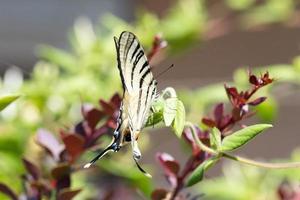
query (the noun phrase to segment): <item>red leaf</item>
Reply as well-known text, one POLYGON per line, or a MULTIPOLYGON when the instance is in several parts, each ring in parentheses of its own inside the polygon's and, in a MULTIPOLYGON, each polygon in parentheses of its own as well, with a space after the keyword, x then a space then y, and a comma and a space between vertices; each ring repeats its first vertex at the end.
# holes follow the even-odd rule
POLYGON ((227 87, 225 84, 225 89, 228 95, 234 97, 238 96, 238 92, 236 88, 234 87, 227 87))
POLYGON ((76 157, 80 155, 84 150, 85 141, 84 140, 82 136, 75 134, 70 134, 63 136, 63 138, 62 139, 65 145, 66 149, 66 150, 71 157, 71 161, 73 162, 76 157))
POLYGON ((268 97, 260 97, 248 103, 249 105, 254 106, 258 105, 265 101, 267 98, 268 97))
POLYGON ((256 86, 259 85, 259 82, 256 76, 254 75, 250 75, 249 80, 250 83, 256 86))
POLYGON ((92 136, 91 136, 86 144, 86 146, 87 148, 92 146, 96 143, 99 138, 100 137, 108 133, 109 133, 109 129, 105 126, 103 126, 99 128, 94 131, 92 136))
POLYGON ((174 188, 177 184, 177 175, 179 171, 180 167, 177 161, 170 155, 166 153, 157 153, 156 157, 162 166, 165 172, 167 179, 174 188))
POLYGON ((64 188, 69 188, 71 184, 71 180, 70 175, 71 171, 71 167, 69 163, 60 163, 59 165, 52 169, 51 173, 53 177, 54 177, 56 181, 55 185, 57 190, 60 190, 64 188))
POLYGON ((70 174, 71 170, 71 167, 69 163, 59 163, 58 165, 51 170, 51 174, 56 180, 61 178, 65 176, 70 174))
POLYGON ((99 102, 102 107, 103 110, 107 115, 112 116, 114 114, 115 108, 109 103, 105 102, 105 101, 100 99, 100 100, 99 102))
POLYGON ((105 113, 95 108, 94 108, 90 110, 86 113, 86 115, 85 119, 88 123, 89 127, 92 127, 90 128, 94 129, 98 123, 105 115, 105 113))
POLYGON ((261 79, 262 79, 264 85, 266 85, 273 82, 275 80, 269 77, 269 73, 267 72, 266 72, 261 79))
POLYGON ((38 167, 36 165, 24 158, 22 159, 23 161, 23 163, 28 173, 32 176, 34 180, 38 180, 40 176, 40 173, 38 167))
POLYGON ((213 120, 209 118, 204 118, 206 117, 202 118, 202 123, 203 123, 209 127, 215 127, 216 126, 216 122, 213 120))
POLYGON ((122 100, 119 94, 117 93, 116 93, 111 97, 110 102, 117 108, 119 108, 122 100))
POLYGON ((156 156, 159 161, 166 171, 168 171, 168 173, 171 173, 176 175, 178 173, 179 169, 180 168, 178 163, 170 154, 164 153, 157 153, 157 155, 156 156))
POLYGON ((6 185, 2 183, 0 183, 0 192, 8 196, 13 200, 18 200, 18 198, 14 191, 12 190, 6 185))
POLYGON ((56 199, 61 200, 70 200, 74 198, 81 190, 82 189, 72 190, 68 189, 70 188, 66 188, 62 190, 61 190, 58 195, 58 198, 56 199))
POLYGON ((152 47, 148 54, 147 55, 148 60, 151 61, 152 59, 159 51, 167 46, 167 42, 164 40, 160 34, 156 34, 158 35, 155 35, 153 42, 152 47))
MULTIPOLYGON (((195 141, 192 133, 190 129, 189 128, 185 128, 183 133, 183 137, 192 147, 193 156, 194 155, 198 155, 198 154, 201 150, 198 145, 197 145, 195 141)), ((199 139, 206 144, 209 144, 209 133, 206 131, 204 131, 204 132, 199 129, 199 127, 195 126, 194 127, 197 133, 199 139)))
POLYGON ((162 188, 157 188, 159 189, 156 189, 152 192, 151 197, 152 200, 161 200, 166 199, 167 193, 168 195, 168 191, 162 188))
POLYGON ((58 161, 60 158, 60 153, 64 150, 64 146, 58 142, 56 138, 55 139, 54 134, 44 129, 39 129, 36 136, 36 140, 38 144, 44 148, 49 152, 50 152, 54 159, 58 161))
POLYGON ((165 168, 169 170, 171 172, 177 175, 179 171, 180 167, 177 161, 165 161, 164 164, 165 168))
POLYGON ((106 122, 106 126, 112 129, 116 129, 117 128, 117 124, 115 119, 112 118, 110 119, 106 122))
POLYGON ((224 104, 222 103, 220 103, 216 105, 214 109, 214 117, 217 124, 219 125, 223 117, 224 109, 224 104))

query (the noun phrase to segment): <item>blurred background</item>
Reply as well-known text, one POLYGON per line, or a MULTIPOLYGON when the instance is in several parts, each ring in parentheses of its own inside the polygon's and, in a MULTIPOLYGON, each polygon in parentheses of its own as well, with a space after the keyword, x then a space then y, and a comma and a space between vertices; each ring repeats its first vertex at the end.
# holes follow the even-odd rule
MULTIPOLYGON (((299 145, 299 131, 300 95, 299 91, 300 41, 300 26, 299 1, 295 0, 186 0, 170 0, 161 2, 157 0, 90 1, 37 1, 31 0, 26 2, 12 1, 0 1, 0 46, 1 94, 16 93, 24 95, 16 104, 10 106, 1 113, 2 120, 0 128, 0 166, 3 170, 0 175, 0 181, 9 184, 13 182, 11 175, 18 179, 25 170, 20 160, 24 156, 38 165, 43 171, 47 171, 45 155, 35 142, 36 132, 42 128, 47 129, 58 137, 59 129, 69 128, 82 119, 80 108, 82 102, 86 102, 97 107, 99 99, 109 100, 113 93, 122 91, 116 67, 116 55, 113 42, 113 36, 118 36, 124 30, 130 30, 139 37, 146 50, 150 51, 154 38, 158 33, 169 45, 155 56, 151 62, 154 74, 158 74, 172 64, 175 66, 158 78, 159 91, 168 86, 174 87, 185 104, 187 111, 187 118, 200 125, 202 116, 212 114, 212 104, 227 101, 223 84, 228 83, 244 89, 247 82, 247 69, 259 74, 268 70, 276 81, 275 85, 263 92, 269 99, 257 110, 258 115, 248 123, 268 122, 275 126, 236 153, 248 157, 266 160, 279 159, 293 160, 300 156, 300 154, 294 153, 299 145)), ((195 194, 204 193, 208 199, 271 199, 275 196, 264 195, 276 193, 276 188, 284 180, 293 175, 292 183, 299 177, 300 173, 295 171, 275 172, 268 175, 278 178, 271 188, 256 190, 255 184, 266 179, 257 176, 262 172, 257 168, 249 170, 255 178, 243 177, 244 166, 232 166, 222 162, 208 172, 207 179, 211 180, 188 190, 195 194), (229 170, 242 172, 236 176, 236 183, 228 182, 229 170), (239 194, 233 193, 235 184, 244 186, 239 194), (227 191, 214 192, 214 187, 228 187, 227 191)), ((143 152, 143 163, 151 167, 155 187, 168 187, 162 171, 155 158, 156 152, 169 152, 181 163, 185 163, 187 150, 168 128, 160 129, 148 129, 141 137, 143 152)), ((75 187, 90 181, 97 192, 98 181, 86 177, 97 175, 104 180, 109 180, 111 186, 119 186, 118 176, 128 181, 145 180, 139 176, 127 177, 120 172, 112 172, 108 169, 111 163, 105 160, 104 169, 94 169, 87 173, 81 172, 73 178, 75 187)), ((90 150, 80 160, 76 163, 83 163, 93 156, 90 150)), ((114 154, 109 157, 116 162, 121 156, 130 157, 130 148, 128 154, 123 153, 118 157, 114 154)), ((18 193, 22 193, 22 184, 18 183, 13 189, 18 193)), ((77 199, 88 199, 87 191, 77 199)), ((151 189, 140 189, 149 196, 151 189)), ((110 141, 106 138, 101 146, 110 141)), ((273 180, 267 178, 266 185, 273 180)), ((98 199, 105 199, 102 193, 98 199)), ((132 189, 131 193, 136 193, 136 189, 132 189)), ((112 195, 109 199, 118 199, 112 195)), ((100 186, 105 181, 99 181, 100 186)))

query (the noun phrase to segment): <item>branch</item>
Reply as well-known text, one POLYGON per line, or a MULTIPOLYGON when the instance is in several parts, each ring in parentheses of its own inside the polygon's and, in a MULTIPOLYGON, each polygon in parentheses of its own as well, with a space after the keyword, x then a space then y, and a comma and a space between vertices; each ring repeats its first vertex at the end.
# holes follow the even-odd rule
POLYGON ((199 139, 193 124, 190 122, 186 122, 186 126, 191 129, 193 136, 197 144, 202 150, 207 152, 213 155, 215 155, 227 158, 228 159, 240 162, 245 164, 254 166, 259 167, 271 169, 279 169, 296 168, 300 168, 300 162, 277 163, 262 162, 238 156, 233 155, 223 152, 218 152, 202 143, 200 139, 199 139))

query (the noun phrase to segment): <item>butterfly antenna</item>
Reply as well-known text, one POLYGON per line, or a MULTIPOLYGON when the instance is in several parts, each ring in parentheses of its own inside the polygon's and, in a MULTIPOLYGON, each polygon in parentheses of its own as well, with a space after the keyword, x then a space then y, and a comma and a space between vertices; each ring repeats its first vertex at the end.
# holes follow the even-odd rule
POLYGON ((156 77, 157 80, 161 75, 162 75, 169 70, 174 67, 174 64, 171 65, 166 69, 159 73, 156 77))
POLYGON ((150 178, 152 178, 151 174, 147 173, 139 164, 135 158, 134 160, 136 165, 141 172, 146 176, 150 178))
POLYGON ((89 162, 90 163, 85 164, 83 168, 88 168, 92 165, 98 160, 104 156, 104 155, 110 151, 114 151, 114 144, 116 143, 113 143, 110 145, 99 154, 93 159, 89 162))

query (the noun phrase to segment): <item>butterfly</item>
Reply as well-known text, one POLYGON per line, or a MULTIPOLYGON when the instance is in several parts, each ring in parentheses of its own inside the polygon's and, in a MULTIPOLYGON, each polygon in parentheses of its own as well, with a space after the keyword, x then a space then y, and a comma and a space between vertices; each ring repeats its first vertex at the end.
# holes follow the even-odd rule
POLYGON ((147 121, 150 111, 152 103, 155 101, 157 94, 157 81, 155 80, 150 68, 145 52, 136 36, 132 32, 125 31, 121 33, 119 38, 114 37, 114 39, 117 55, 118 67, 123 88, 123 99, 120 106, 118 119, 117 120, 117 127, 114 132, 112 143, 92 160, 83 167, 88 168, 95 162, 106 154, 107 152, 112 151, 116 152, 120 150, 121 147, 128 143, 131 143, 133 154, 133 159, 138 167, 145 175, 150 176, 146 171, 141 168, 138 162, 141 157, 141 153, 139 149, 137 141, 140 133, 147 121))

